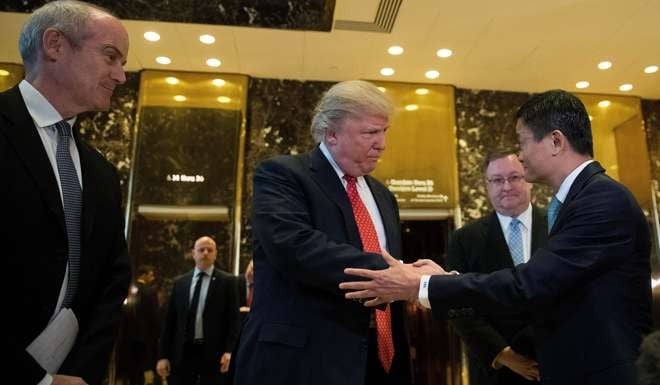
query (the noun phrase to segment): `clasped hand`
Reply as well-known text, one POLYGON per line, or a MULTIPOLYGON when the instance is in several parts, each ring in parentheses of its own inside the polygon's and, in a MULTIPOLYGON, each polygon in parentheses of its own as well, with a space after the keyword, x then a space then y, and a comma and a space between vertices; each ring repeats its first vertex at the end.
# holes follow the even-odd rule
POLYGON ((410 264, 404 264, 392 257, 387 251, 383 250, 382 255, 390 267, 383 270, 374 270, 355 268, 348 268, 344 269, 345 274, 364 278, 368 280, 344 282, 339 284, 339 288, 347 291, 344 298, 363 301, 365 306, 372 307, 398 300, 407 300, 412 301, 417 299, 421 277, 425 275, 442 275, 447 273, 444 269, 430 259, 422 259, 410 264))

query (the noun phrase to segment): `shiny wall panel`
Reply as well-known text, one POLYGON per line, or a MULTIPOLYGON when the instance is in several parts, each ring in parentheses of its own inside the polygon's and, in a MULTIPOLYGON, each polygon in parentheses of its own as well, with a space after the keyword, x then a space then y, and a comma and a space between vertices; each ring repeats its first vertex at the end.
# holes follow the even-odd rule
POLYGON ((24 76, 23 70, 23 66, 19 64, 5 63, 0 63, 0 92, 4 91, 12 87, 18 83, 24 76))
POLYGON ((141 77, 139 123, 135 153, 136 165, 132 172, 132 185, 129 235, 131 253, 135 264, 152 263, 163 273, 163 277, 170 278, 191 268, 194 263, 184 257, 189 254, 195 239, 203 235, 212 235, 216 240, 219 250, 217 265, 231 272, 234 260, 233 245, 235 226, 233 215, 240 208, 235 204, 237 193, 236 184, 242 154, 240 140, 245 118, 244 108, 247 77, 236 75, 222 75, 207 73, 190 73, 155 71, 144 71, 141 77))

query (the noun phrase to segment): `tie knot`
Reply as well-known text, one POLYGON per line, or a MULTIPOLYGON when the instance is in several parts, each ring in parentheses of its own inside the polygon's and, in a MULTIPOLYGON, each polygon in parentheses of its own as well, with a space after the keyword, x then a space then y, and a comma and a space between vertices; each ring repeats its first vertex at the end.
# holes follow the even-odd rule
POLYGON ((510 224, 511 227, 518 227, 521 222, 518 218, 512 217, 510 224))
POLYGON ((57 130, 59 136, 62 137, 69 137, 71 134, 71 128, 69 124, 69 123, 64 120, 58 122, 54 125, 57 130))
POLYGON ((206 273, 204 271, 200 271, 197 273, 197 277, 200 278, 204 278, 202 277, 206 276, 206 273))
POLYGON ((357 177, 351 175, 345 174, 343 177, 346 181, 348 185, 355 184, 356 184, 357 177))

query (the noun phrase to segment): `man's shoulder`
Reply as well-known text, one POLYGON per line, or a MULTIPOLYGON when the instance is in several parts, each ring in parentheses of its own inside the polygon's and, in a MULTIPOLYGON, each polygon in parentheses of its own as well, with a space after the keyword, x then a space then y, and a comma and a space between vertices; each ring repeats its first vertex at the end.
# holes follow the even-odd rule
POLYGON ((494 211, 492 211, 487 213, 487 214, 472 221, 455 230, 454 236, 465 236, 469 234, 473 234, 480 231, 486 226, 494 219, 496 219, 496 215, 494 211))

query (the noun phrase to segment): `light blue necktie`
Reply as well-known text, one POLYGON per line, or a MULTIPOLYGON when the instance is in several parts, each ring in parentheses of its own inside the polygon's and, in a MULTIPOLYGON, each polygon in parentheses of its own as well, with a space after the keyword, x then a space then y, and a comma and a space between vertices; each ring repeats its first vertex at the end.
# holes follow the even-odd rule
POLYGON ((514 265, 517 265, 524 262, 524 257, 522 237, 521 226, 521 222, 516 218, 512 218, 511 223, 510 221, 508 232, 509 232, 508 243, 509 248, 512 258, 514 265))
POLYGON ((62 307, 69 307, 73 304, 79 281, 80 269, 81 239, 80 235, 81 231, 82 192, 78 177, 70 152, 71 126, 65 121, 61 121, 54 125, 58 133, 58 140, 56 152, 56 162, 62 191, 67 240, 68 242, 68 260, 69 274, 67 288, 62 307))
POLYGON ((548 223, 548 233, 550 233, 555 222, 558 214, 561 208, 562 204, 556 197, 557 196, 553 196, 553 197, 549 204, 547 209, 548 223))

